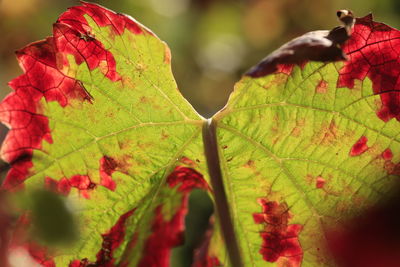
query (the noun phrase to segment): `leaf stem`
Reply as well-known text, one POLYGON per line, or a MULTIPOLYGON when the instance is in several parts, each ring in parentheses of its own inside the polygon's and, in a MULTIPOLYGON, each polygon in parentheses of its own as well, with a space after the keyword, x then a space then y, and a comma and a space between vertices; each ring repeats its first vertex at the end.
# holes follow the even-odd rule
POLYGON ((217 213, 220 222, 222 234, 227 248, 231 266, 236 267, 242 267, 243 264, 234 228, 226 194, 223 182, 219 156, 218 151, 218 147, 216 135, 216 128, 217 122, 211 118, 204 122, 203 127, 203 140, 207 165, 215 200, 217 213))

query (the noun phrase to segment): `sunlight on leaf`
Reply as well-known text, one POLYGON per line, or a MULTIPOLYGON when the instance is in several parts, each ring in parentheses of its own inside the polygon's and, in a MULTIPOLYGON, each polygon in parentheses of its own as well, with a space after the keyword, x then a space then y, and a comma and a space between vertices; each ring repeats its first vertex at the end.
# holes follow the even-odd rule
POLYGON ((10 192, 34 192, 32 210, 22 211, 6 248, 14 263, 18 256, 45 266, 85 267, 90 266, 170 266, 172 249, 183 244, 189 197, 193 190, 202 190, 211 197, 217 212, 210 217, 210 222, 193 254, 193 266, 252 266, 333 266, 335 261, 343 266, 368 267, 377 262, 393 263, 400 239, 395 239, 375 256, 376 261, 354 261, 347 251, 354 251, 358 259, 363 253, 351 240, 361 241, 366 251, 373 251, 375 247, 361 236, 354 224, 370 225, 374 242, 386 242, 378 228, 392 229, 390 224, 398 218, 385 215, 398 207, 389 200, 398 190, 400 143, 398 132, 400 117, 400 32, 373 20, 371 15, 354 20, 352 13, 344 10, 337 14, 343 25, 328 31, 309 32, 285 44, 248 71, 236 85, 226 106, 208 121, 200 116, 179 92, 171 71, 171 54, 169 48, 148 29, 128 16, 115 13, 98 5, 82 2, 81 6, 69 8, 53 26, 53 36, 28 45, 15 53, 24 73, 8 83, 13 90, 0 104, 0 120, 11 129, 1 147, 1 157, 12 166, 1 187, 10 192), (77 232, 80 237, 66 247, 45 245, 32 238, 35 231, 46 241, 73 240, 77 232), (375 215, 384 218, 378 223, 372 220, 375 215), (71 215, 66 203, 73 205, 71 215))

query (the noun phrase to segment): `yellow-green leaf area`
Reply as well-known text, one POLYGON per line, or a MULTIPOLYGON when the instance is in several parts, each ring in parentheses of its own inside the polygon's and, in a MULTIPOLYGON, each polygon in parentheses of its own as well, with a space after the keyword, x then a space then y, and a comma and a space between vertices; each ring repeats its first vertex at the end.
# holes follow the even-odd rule
MULTIPOLYGON (((79 81, 90 96, 91 100, 68 99, 68 104, 64 107, 57 102, 48 102, 42 99, 40 104, 44 116, 48 117, 52 143, 43 141, 41 149, 33 152, 31 174, 25 183, 27 189, 43 187, 46 177, 58 181, 79 175, 87 177, 96 185, 86 191, 72 185, 66 201, 73 203, 81 238, 54 258, 56 266, 66 266, 74 259, 80 260, 86 258, 91 262, 96 262, 96 255, 102 247, 102 236, 116 223, 120 216, 130 210, 137 208, 132 216, 128 221, 129 229, 121 246, 115 252, 115 257, 120 257, 136 229, 141 229, 136 246, 139 252, 150 233, 155 207, 168 198, 181 200, 180 194, 174 191, 167 194, 160 194, 159 189, 165 182, 166 177, 182 156, 195 155, 204 162, 202 154, 201 133, 202 119, 181 95, 172 75, 169 56, 169 48, 153 34, 146 30, 141 34, 135 34, 126 29, 121 35, 113 35, 111 27, 100 27, 89 16, 85 16, 93 35, 112 55, 116 62, 116 70, 121 78, 115 82, 107 78, 101 65, 91 70, 85 62, 78 64, 72 54, 61 55, 69 62, 62 70, 64 74, 79 81), (115 186, 106 183, 102 175, 104 157, 115 165, 109 176, 115 186)), ((171 202, 170 207, 175 207, 177 203, 171 202)))
POLYGON ((266 262, 260 252, 263 241, 260 235, 265 226, 256 223, 253 214, 263 212, 258 199, 287 204, 288 210, 288 225, 298 224, 302 227, 298 238, 303 253, 302 264, 314 266, 318 263, 331 264, 324 247, 324 227, 353 215, 381 199, 390 191, 396 181, 396 177, 387 172, 382 154, 385 149, 390 148, 396 156, 400 150, 397 120, 392 120, 386 123, 379 119, 376 114, 380 101, 379 95, 374 95, 371 82, 368 78, 356 81, 354 88, 337 88, 339 72, 343 62, 329 63, 310 62, 302 66, 295 66, 290 73, 276 73, 260 78, 243 77, 236 85, 226 107, 214 116, 218 124, 217 134, 220 150, 224 180, 236 230, 246 266, 275 266, 286 261, 285 257, 281 257, 275 262, 266 262), (351 149, 362 136, 366 136, 368 149, 359 155, 350 156, 351 149))

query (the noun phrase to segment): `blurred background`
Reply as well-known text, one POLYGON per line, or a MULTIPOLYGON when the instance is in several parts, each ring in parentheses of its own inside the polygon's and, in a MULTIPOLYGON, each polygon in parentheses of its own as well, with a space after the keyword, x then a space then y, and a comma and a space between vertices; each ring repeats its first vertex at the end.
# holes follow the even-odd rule
MULTIPOLYGON (((320 29, 330 29, 337 25, 336 9, 352 9, 357 16, 363 16, 372 11, 377 20, 398 28, 400 24, 400 0, 394 0, 271 0, 101 0, 96 2, 118 12, 129 14, 154 31, 162 40, 166 41, 172 50, 173 70, 180 89, 184 95, 203 116, 209 117, 224 105, 235 83, 245 71, 282 44, 295 37, 309 31, 320 29)), ((6 82, 22 73, 14 57, 14 51, 31 42, 42 39, 51 34, 52 24, 63 11, 70 6, 78 4, 78 0, 0 0, 0 98, 10 91, 6 82)))
MULTIPOLYGON (((398 28, 400 24, 400 0, 278 0, 101 0, 92 2, 98 3, 118 12, 129 14, 148 27, 170 46, 172 53, 172 66, 175 77, 182 93, 202 116, 209 117, 224 106, 235 82, 239 80, 244 72, 282 44, 308 31, 323 29, 330 29, 338 25, 335 12, 339 9, 350 9, 359 17, 372 12, 377 20, 398 28)), ((10 90, 7 85, 8 81, 22 73, 15 58, 14 51, 31 42, 42 39, 52 34, 52 25, 60 14, 70 6, 79 4, 78 0, 0 0, 0 98, 4 97, 10 90)), ((197 245, 208 224, 208 219, 213 211, 211 200, 203 193, 197 191, 190 196, 189 213, 186 222, 187 229, 185 245, 174 251, 173 266, 190 266, 192 251, 197 245)), ((5 126, 0 126, 0 142, 6 131, 5 126)), ((0 163, 0 175, 4 176, 5 165, 0 163)))

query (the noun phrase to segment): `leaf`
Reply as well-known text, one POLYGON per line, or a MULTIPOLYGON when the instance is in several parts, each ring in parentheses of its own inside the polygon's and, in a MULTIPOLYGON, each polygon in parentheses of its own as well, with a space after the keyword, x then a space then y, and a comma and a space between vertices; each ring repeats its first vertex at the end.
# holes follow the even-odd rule
POLYGON ((45 266, 169 266, 171 249, 181 244, 189 194, 194 189, 206 190, 213 198, 218 214, 194 256, 194 266, 301 266, 334 266, 333 254, 344 265, 349 258, 339 245, 357 234, 343 230, 351 222, 365 221, 361 215, 396 192, 399 154, 398 124, 400 120, 399 65, 399 32, 383 24, 374 22, 371 16, 357 19, 353 29, 353 14, 341 10, 338 15, 344 25, 329 31, 309 33, 286 44, 249 71, 237 84, 225 108, 208 120, 199 116, 179 93, 170 69, 170 50, 153 33, 126 15, 118 14, 94 4, 83 3, 66 11, 53 26, 53 36, 18 50, 17 55, 24 74, 10 82, 13 92, 4 99, 0 106, 0 120, 11 128, 2 146, 1 157, 12 165, 2 187, 10 191, 28 191, 48 189, 62 195, 75 214, 80 239, 69 247, 45 243, 29 235, 32 211, 24 211, 18 224, 24 235, 16 231, 8 251, 24 249, 39 263, 45 266), (331 233, 341 233, 336 240, 331 233))
MULTIPOLYGON (((47 188, 65 196, 75 210, 80 239, 71 247, 65 248, 51 247, 43 251, 42 258, 52 261, 46 266, 85 266, 90 263, 110 266, 120 260, 130 241, 130 263, 146 262, 146 256, 139 252, 146 249, 159 239, 173 239, 182 232, 188 194, 194 188, 206 188, 201 174, 192 169, 175 169, 177 165, 186 165, 175 160, 195 154, 198 161, 202 161, 201 133, 202 119, 179 93, 171 72, 169 49, 150 31, 127 16, 118 14, 94 4, 84 3, 80 6, 71 8, 60 17, 53 27, 53 36, 31 44, 17 52, 19 62, 25 73, 9 83, 14 91, 4 99, 0 107, 2 122, 11 128, 3 144, 1 152, 3 159, 11 163, 12 167, 4 181, 3 188, 10 190, 31 190, 47 188), (172 175, 180 175, 169 187, 166 179, 172 175)), ((158 260, 167 262, 170 248, 177 245, 179 240, 172 240, 161 247, 165 257, 158 260)), ((14 247, 24 246, 24 241, 14 247)))
POLYGON ((351 11, 343 10, 337 12, 338 17, 345 26, 338 26, 330 31, 324 30, 310 32, 292 40, 285 44, 268 56, 257 65, 247 72, 247 75, 254 77, 261 77, 276 72, 279 64, 299 64, 309 60, 326 62, 331 61, 337 61, 346 59, 346 56, 342 50, 341 46, 349 39, 352 28, 354 24, 354 17, 351 11))
MULTIPOLYGON (((273 266, 329 266, 333 264, 329 248, 329 233, 347 224, 349 219, 393 194, 398 185, 398 165, 400 149, 398 130, 400 118, 399 65, 400 32, 381 23, 373 22, 371 15, 356 20, 351 38, 343 47, 349 61, 329 62, 318 62, 298 60, 295 52, 290 60, 279 61, 282 49, 275 52, 253 69, 237 84, 225 108, 214 117, 223 178, 227 197, 245 266, 264 266, 267 261, 273 266), (271 74, 267 76, 257 75, 265 70, 271 74)), ((335 256, 347 250, 345 259, 364 257, 365 253, 349 254, 353 247, 346 246, 346 239, 341 240, 335 256)), ((352 262, 340 266, 378 266, 365 265, 367 261, 352 262)), ((284 46, 284 52, 295 41, 284 46)))

